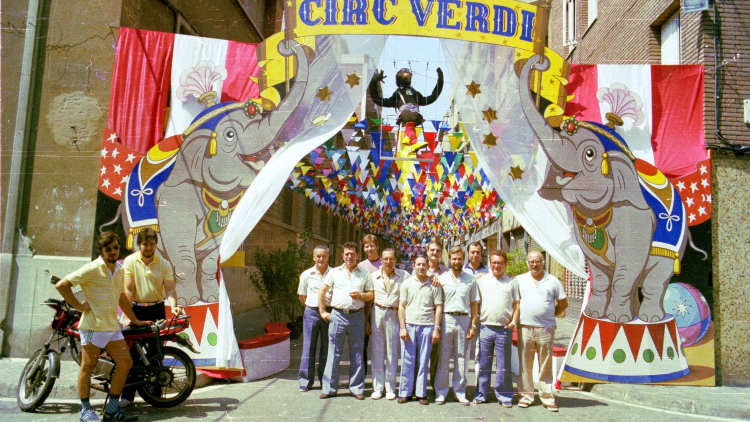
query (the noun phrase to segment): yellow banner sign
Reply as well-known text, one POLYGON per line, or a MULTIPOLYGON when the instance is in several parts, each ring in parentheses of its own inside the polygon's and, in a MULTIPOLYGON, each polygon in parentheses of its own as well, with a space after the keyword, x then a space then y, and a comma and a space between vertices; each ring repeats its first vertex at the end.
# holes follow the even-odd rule
POLYGON ((509 0, 477 0, 473 1, 455 0, 286 0, 286 26, 289 36, 294 37, 331 34, 377 34, 437 37, 504 45, 530 51, 542 51, 546 10, 530 4, 509 0))

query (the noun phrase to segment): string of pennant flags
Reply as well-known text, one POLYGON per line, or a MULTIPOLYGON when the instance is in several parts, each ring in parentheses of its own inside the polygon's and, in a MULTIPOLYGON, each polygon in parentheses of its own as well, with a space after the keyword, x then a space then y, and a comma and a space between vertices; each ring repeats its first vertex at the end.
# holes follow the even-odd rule
POLYGON ((415 252, 432 240, 444 240, 454 238, 501 215, 503 203, 479 164, 460 125, 452 128, 444 121, 434 120, 426 121, 417 131, 423 146, 415 151, 398 127, 392 126, 382 119, 370 118, 360 121, 353 117, 340 133, 312 151, 296 165, 287 183, 290 188, 363 230, 389 240, 402 251, 415 252))

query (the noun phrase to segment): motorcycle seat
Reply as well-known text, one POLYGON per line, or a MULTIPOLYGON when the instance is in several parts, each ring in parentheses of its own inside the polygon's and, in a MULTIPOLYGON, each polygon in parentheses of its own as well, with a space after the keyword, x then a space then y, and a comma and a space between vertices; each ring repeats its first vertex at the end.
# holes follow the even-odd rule
POLYGON ((152 325, 145 325, 147 326, 126 327, 121 330, 123 335, 126 336, 141 335, 154 334, 154 330, 152 325))

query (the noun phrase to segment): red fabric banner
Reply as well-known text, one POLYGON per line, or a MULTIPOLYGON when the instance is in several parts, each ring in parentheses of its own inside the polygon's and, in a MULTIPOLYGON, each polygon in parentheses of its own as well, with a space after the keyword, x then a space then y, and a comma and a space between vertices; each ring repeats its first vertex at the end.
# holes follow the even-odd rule
POLYGON ((174 34, 125 28, 120 28, 113 77, 108 126, 111 131, 115 132, 122 143, 131 149, 143 153, 162 139, 164 133, 165 119, 171 76, 171 62, 174 34))

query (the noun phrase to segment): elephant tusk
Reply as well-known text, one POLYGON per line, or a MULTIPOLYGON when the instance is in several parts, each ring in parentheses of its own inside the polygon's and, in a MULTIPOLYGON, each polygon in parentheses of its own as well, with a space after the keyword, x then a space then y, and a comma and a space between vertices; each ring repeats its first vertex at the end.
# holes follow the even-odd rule
POLYGON ((561 186, 563 186, 569 183, 573 178, 574 177, 566 177, 556 176, 555 179, 556 183, 561 186))

